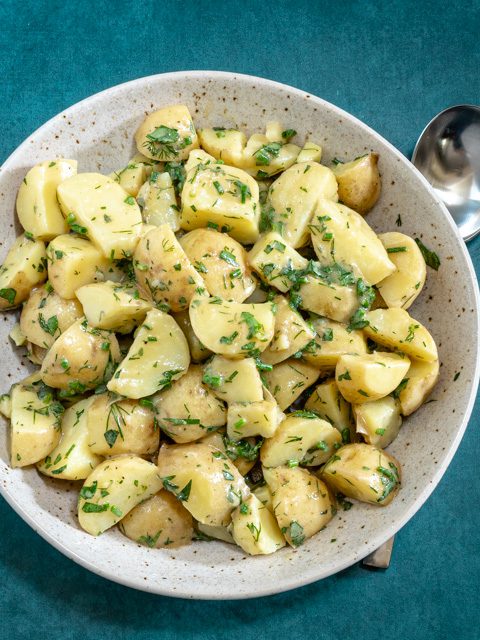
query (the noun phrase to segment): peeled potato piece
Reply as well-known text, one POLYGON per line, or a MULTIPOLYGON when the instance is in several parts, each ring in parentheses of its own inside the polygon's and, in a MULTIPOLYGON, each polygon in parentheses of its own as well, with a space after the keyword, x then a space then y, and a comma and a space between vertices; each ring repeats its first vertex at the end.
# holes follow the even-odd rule
POLYGON ((215 356, 211 361, 206 364, 204 368, 203 383, 210 387, 218 398, 228 403, 243 402, 251 403, 263 401, 264 396, 263 393, 262 381, 253 358, 246 358, 242 360, 231 360, 221 356, 215 356))
POLYGON ((90 408, 95 396, 77 402, 66 410, 61 421, 61 439, 57 445, 37 466, 38 470, 45 475, 66 480, 79 480, 87 478, 92 471, 103 459, 94 453, 88 445, 89 441, 89 435, 87 423, 90 408))
POLYGON ((234 129, 228 129, 219 127, 207 128, 198 131, 199 140, 202 148, 218 160, 222 160, 227 164, 235 166, 242 166, 244 151, 247 141, 246 135, 242 132, 234 129))
POLYGON ((187 158, 191 150, 198 147, 198 139, 190 112, 186 105, 171 105, 158 110, 148 115, 138 129, 135 135, 135 140, 138 151, 149 158, 159 161, 172 160, 179 161, 187 158))
MULTIPOLYGON (((231 460, 240 473, 244 476, 249 472, 256 463, 259 453, 259 447, 254 438, 250 437, 239 441, 231 440, 222 428, 209 434, 199 441, 203 444, 209 445, 223 454, 226 461, 231 460)), ((216 455, 221 458, 219 454, 216 455)))
POLYGON ((396 389, 405 376, 410 366, 410 359, 393 353, 375 352, 371 354, 357 355, 344 355, 339 358, 336 367, 336 383, 343 397, 353 404, 361 404, 374 401, 387 395, 396 389))
POLYGON ((322 147, 310 141, 307 141, 298 155, 296 162, 300 164, 301 163, 307 164, 315 162, 320 163, 322 155, 322 147))
POLYGON ((292 287, 293 283, 288 275, 293 270, 301 270, 306 268, 308 261, 303 257, 294 249, 284 241, 283 237, 277 231, 272 231, 260 237, 248 254, 248 259, 251 266, 265 283, 274 287, 284 293, 292 287))
POLYGON ((254 291, 255 283, 247 263, 247 255, 242 245, 225 234, 209 229, 196 229, 183 236, 180 240, 180 244, 194 267, 201 275, 210 294, 214 296, 219 296, 227 300, 232 300, 236 302, 242 302, 254 291))
POLYGON ((391 396, 387 396, 378 400, 358 405, 353 405, 352 409, 356 419, 356 430, 358 434, 362 435, 367 443, 380 448, 386 448, 397 437, 402 423, 402 419, 400 415, 400 402, 391 396))
POLYGON ((30 292, 33 287, 45 281, 47 276, 47 260, 44 241, 32 239, 23 234, 18 237, 10 248, 0 269, 0 311, 17 306, 28 298, 30 292))
POLYGON ((338 182, 338 194, 339 200, 361 214, 364 215, 370 211, 376 203, 380 195, 381 189, 381 180, 378 168, 378 162, 379 156, 375 153, 370 153, 347 163, 339 163, 332 169, 338 182))
POLYGON ((126 356, 120 364, 107 386, 109 390, 129 398, 137 399, 151 395, 157 391, 169 387, 176 380, 186 373, 190 362, 190 356, 186 339, 180 328, 171 316, 156 309, 152 309, 148 313, 143 324, 139 328, 126 356))
POLYGON ((347 325, 324 317, 316 317, 311 319, 311 324, 316 333, 315 341, 309 343, 308 348, 304 350, 303 355, 304 359, 308 362, 323 370, 330 370, 334 369, 340 356, 348 353, 367 354, 367 346, 366 339, 362 331, 358 330, 348 330, 347 325))
POLYGON ((58 402, 52 401, 52 397, 41 383, 39 375, 35 374, 12 386, 10 397, 11 440, 10 444, 11 452, 10 463, 12 467, 23 467, 35 463, 44 458, 57 446, 61 436, 60 425, 64 407, 58 402))
POLYGON ((209 349, 205 347, 197 337, 192 328, 189 313, 187 310, 173 314, 172 314, 185 336, 187 340, 190 351, 192 362, 201 362, 213 354, 209 349))
POLYGON ((237 440, 251 436, 260 436, 268 438, 272 437, 275 433, 279 424, 284 419, 284 414, 279 408, 272 395, 270 399, 266 399, 259 402, 241 403, 237 402, 230 403, 228 407, 227 422, 227 432, 230 439, 237 440))
POLYGON ((162 490, 157 493, 132 509, 119 523, 120 530, 129 538, 150 548, 176 548, 190 543, 193 535, 193 522, 191 514, 183 507, 182 503, 166 490, 162 490))
POLYGON ((60 297, 49 285, 32 290, 23 307, 20 318, 20 327, 23 334, 29 342, 45 349, 50 348, 58 336, 66 330, 77 320, 83 316, 82 305, 76 300, 66 300, 60 297))
POLYGON ((146 166, 142 163, 130 162, 127 166, 121 170, 110 175, 128 194, 137 197, 139 191, 146 179, 147 175, 146 166))
POLYGON ((366 318, 369 323, 364 329, 365 334, 377 343, 402 352, 416 359, 427 362, 435 362, 438 358, 438 352, 434 339, 428 331, 421 323, 410 316, 406 310, 397 308, 377 309, 366 314, 366 318))
POLYGON ((351 406, 346 401, 340 393, 337 385, 335 379, 329 379, 318 385, 310 396, 305 404, 305 410, 314 412, 321 418, 325 420, 339 431, 342 437, 342 443, 347 443, 351 441, 355 431, 353 424, 351 406))
POLYGON ((75 393, 82 393, 87 389, 91 389, 109 380, 120 358, 120 350, 115 334, 89 326, 86 319, 79 319, 72 324, 53 344, 42 363, 41 372, 42 380, 50 386, 75 393))
POLYGON ((437 382, 439 374, 439 361, 427 362, 412 360, 411 365, 406 378, 402 381, 401 388, 398 395, 400 403, 402 415, 407 416, 411 414, 419 408, 426 400, 437 382))
POLYGON ((271 303, 255 304, 245 304, 227 301, 217 297, 210 298, 195 298, 190 305, 190 320, 194 331, 201 342, 215 353, 238 359, 247 357, 255 350, 264 351, 273 337, 275 321, 274 312, 275 308, 271 303))
POLYGON ((262 179, 284 171, 293 165, 301 149, 296 145, 288 143, 281 139, 281 134, 278 128, 270 127, 270 131, 266 131, 266 135, 260 134, 254 134, 248 139, 240 167, 251 175, 262 179), (274 136, 274 133, 279 134, 274 136))
POLYGON ((232 523, 230 528, 234 541, 238 545, 247 553, 251 555, 268 554, 273 553, 285 545, 285 540, 274 516, 258 499, 255 495, 251 494, 244 502, 236 508, 232 514, 232 523))
POLYGON ((154 171, 140 189, 136 200, 142 205, 142 217, 145 223, 158 226, 166 223, 175 232, 179 230, 180 226, 180 217, 175 192, 170 174, 166 172, 161 173, 154 171))
POLYGON ((333 517, 333 505, 327 488, 323 481, 319 479, 308 471, 300 468, 277 467, 273 469, 263 469, 265 479, 272 495, 272 499, 275 506, 274 513, 281 531, 288 543, 293 547, 301 546, 307 539, 324 528, 333 517))
POLYGON ((348 322, 358 307, 358 298, 356 287, 352 285, 345 286, 337 284, 328 283, 321 278, 309 274, 305 283, 300 286, 299 292, 301 308, 319 315, 324 316, 338 322, 348 322))
POLYGON ((203 371, 202 365, 191 365, 186 374, 170 387, 152 397, 158 425, 176 443, 185 443, 194 441, 203 437, 211 430, 223 426, 226 422, 227 415, 226 408, 223 402, 215 396, 211 389, 202 383, 203 371))
POLYGON ((378 236, 387 251, 390 260, 396 266, 396 271, 377 284, 377 288, 388 307, 400 307, 406 310, 411 306, 423 288, 426 277, 426 268, 425 261, 417 244, 412 238, 404 234, 396 232, 389 232, 378 236))
POLYGON ((332 456, 323 469, 321 477, 330 487, 348 497, 372 504, 377 504, 381 506, 385 506, 390 503, 400 487, 401 481, 401 472, 399 463, 394 457, 379 449, 368 444, 358 443, 344 446, 332 456))
POLYGON ((78 516, 81 527, 93 536, 99 535, 114 525, 138 504, 149 498, 162 488, 162 482, 157 468, 154 464, 134 455, 125 455, 108 459, 98 465, 87 478, 80 492, 78 506, 78 516))
POLYGON ((310 386, 316 382, 320 375, 320 371, 312 365, 301 360, 295 359, 289 359, 274 365, 272 371, 268 371, 264 372, 264 377, 270 391, 275 398, 281 410, 285 410, 288 407, 310 386))
POLYGON ((377 235, 360 214, 344 205, 325 199, 320 199, 315 210, 312 222, 309 226, 313 247, 321 265, 330 265, 336 262, 352 266, 354 271, 365 280, 368 284, 373 285, 384 279, 395 271, 395 267, 377 235))
POLYGON ((30 232, 36 238, 47 241, 51 240, 56 236, 68 232, 68 228, 57 201, 57 187, 64 180, 75 174, 77 170, 77 161, 60 158, 50 161, 45 161, 35 165, 27 173, 19 188, 16 204, 18 218, 25 231, 30 232))
POLYGON ((341 437, 339 432, 326 421, 319 418, 313 413, 306 411, 298 411, 287 415, 278 427, 273 436, 265 440, 262 446, 260 454, 261 462, 264 467, 276 467, 287 464, 294 466, 300 463, 312 464, 315 457, 315 465, 323 464, 331 455, 333 451, 341 445, 341 437))
POLYGON ((130 399, 123 399, 108 393, 103 393, 95 396, 89 407, 87 420, 88 430, 88 444, 92 452, 104 456, 113 456, 127 453, 141 455, 155 453, 159 446, 159 431, 154 422, 154 414, 150 408, 130 399))
POLYGON ((272 302, 276 305, 275 316, 275 326, 273 339, 262 355, 262 361, 272 365, 287 359, 296 353, 302 351, 315 338, 315 332, 312 327, 303 318, 296 310, 292 309, 287 300, 282 296, 276 296, 272 302))
POLYGON ((236 544, 232 536, 227 527, 222 526, 218 526, 206 525, 198 522, 196 526, 199 533, 198 537, 201 539, 216 539, 231 544, 236 544))
POLYGON ((242 502, 249 494, 249 490, 243 478, 232 463, 226 460, 223 453, 203 443, 193 444, 165 445, 161 447, 158 459, 158 470, 163 482, 164 487, 173 492, 195 519, 205 524, 223 526, 229 523, 232 510, 242 502))

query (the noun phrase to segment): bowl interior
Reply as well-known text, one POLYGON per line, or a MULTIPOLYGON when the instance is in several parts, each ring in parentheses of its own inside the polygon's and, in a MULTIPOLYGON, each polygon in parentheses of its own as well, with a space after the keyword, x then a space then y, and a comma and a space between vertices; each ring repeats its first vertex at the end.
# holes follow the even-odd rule
MULTIPOLYGON (((334 157, 351 159, 372 150, 379 153, 383 185, 382 197, 367 220, 377 231, 398 230, 421 239, 439 254, 442 263, 438 273, 428 269, 427 285, 409 313, 429 327, 438 344, 442 366, 440 380, 429 403, 405 421, 399 435, 389 449, 402 463, 404 482, 399 496, 385 509, 356 503, 349 512, 340 512, 327 528, 296 550, 284 549, 272 556, 246 557, 240 549, 220 542, 198 542, 180 549, 150 550, 130 542, 114 529, 95 539, 79 529, 75 514, 78 487, 73 483, 51 480, 39 475, 35 469, 13 470, 9 469, 6 428, 0 437, 0 485, 3 495, 32 527, 67 555, 97 573, 130 586, 162 594, 194 598, 238 598, 276 593, 325 577, 360 560, 399 529, 423 503, 438 482, 453 455, 468 420, 478 382, 478 290, 471 262, 449 215, 411 164, 385 140, 344 112, 319 99, 289 87, 258 78, 216 72, 187 72, 148 77, 107 90, 79 103, 45 124, 20 146, 0 169, 0 192, 3 215, 2 257, 19 230, 14 218, 15 194, 27 170, 36 162, 58 156, 77 158, 80 171, 108 172, 121 168, 134 153, 133 133, 145 114, 159 107, 180 102, 189 106, 197 126, 233 126, 260 132, 268 120, 278 120, 324 146, 323 162, 327 164, 334 157)), ((3 392, 27 373, 27 364, 7 336, 16 316, 10 313, 0 325, 3 392)))

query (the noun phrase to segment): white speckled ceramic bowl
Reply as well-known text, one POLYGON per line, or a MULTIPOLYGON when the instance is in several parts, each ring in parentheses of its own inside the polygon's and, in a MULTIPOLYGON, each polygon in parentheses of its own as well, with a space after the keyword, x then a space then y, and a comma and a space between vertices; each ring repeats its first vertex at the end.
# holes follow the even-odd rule
MULTIPOLYGON (((470 258, 449 214, 414 167, 386 141, 356 119, 323 100, 287 86, 259 78, 220 72, 199 71, 174 73, 143 78, 99 93, 56 116, 33 134, 9 158, 0 170, 0 190, 3 221, 2 256, 19 230, 14 218, 15 193, 31 164, 58 156, 78 158, 80 171, 110 172, 124 165, 134 152, 133 134, 146 113, 163 106, 180 102, 188 105, 198 126, 236 126, 253 131, 262 130, 266 121, 276 119, 323 144, 325 164, 334 157, 353 158, 371 150, 379 152, 383 186, 381 199, 367 219, 377 231, 397 230, 395 222, 400 213, 403 222, 402 231, 418 237, 437 251, 443 263, 437 273, 429 269, 427 284, 411 313, 430 328, 437 342, 442 363, 440 380, 432 396, 437 401, 425 406, 405 421, 399 436, 389 449, 403 464, 404 487, 391 505, 383 509, 358 503, 348 512, 341 512, 326 528, 297 550, 286 548, 271 556, 246 557, 240 549, 220 542, 198 542, 180 549, 151 550, 132 543, 114 529, 95 539, 79 529, 76 514, 77 487, 73 484, 47 479, 33 469, 11 470, 8 465, 7 429, 3 428, 0 440, 0 486, 5 499, 38 533, 74 561, 107 578, 138 589, 178 597, 213 599, 244 598, 284 591, 326 577, 362 559, 402 527, 424 503, 444 473, 460 441, 471 412, 478 384, 479 315, 478 288, 470 258)), ((11 313, 1 325, 2 392, 27 372, 26 364, 7 336, 15 319, 11 313)))

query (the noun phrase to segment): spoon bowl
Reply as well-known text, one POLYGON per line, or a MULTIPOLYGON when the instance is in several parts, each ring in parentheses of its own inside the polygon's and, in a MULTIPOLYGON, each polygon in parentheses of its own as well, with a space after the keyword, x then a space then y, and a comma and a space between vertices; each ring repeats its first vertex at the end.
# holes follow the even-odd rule
POLYGON ((480 107, 469 105, 457 105, 444 110, 432 119, 420 136, 412 156, 412 162, 432 186, 437 195, 445 204, 455 221, 464 240, 470 240, 480 232, 480 107))

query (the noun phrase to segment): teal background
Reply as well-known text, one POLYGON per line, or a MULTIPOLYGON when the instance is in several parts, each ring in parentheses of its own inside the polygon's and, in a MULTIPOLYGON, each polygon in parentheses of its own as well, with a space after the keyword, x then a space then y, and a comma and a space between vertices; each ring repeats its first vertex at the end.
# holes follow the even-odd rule
MULTIPOLYGON (((216 69, 255 74, 290 84, 330 101, 359 117, 410 157, 419 132, 434 114, 453 103, 480 103, 480 2, 472 1, 442 3, 418 0, 317 2, 197 1, 78 1, 4 0, 0 5, 0 159, 1 163, 30 132, 61 110, 97 91, 144 75, 184 69, 216 69)), ((185 602, 137 592, 99 578, 71 562, 43 541, 0 498, 0 639, 5 640, 31 637, 94 640, 190 639, 282 638, 351 639, 387 638, 472 640, 480 638, 478 593, 480 585, 480 486, 478 475, 480 417, 478 400, 469 427, 452 464, 431 499, 397 536, 392 565, 387 572, 375 572, 356 566, 321 582, 285 594, 244 602, 185 602)), ((480 238, 468 245, 479 272, 480 238)))

